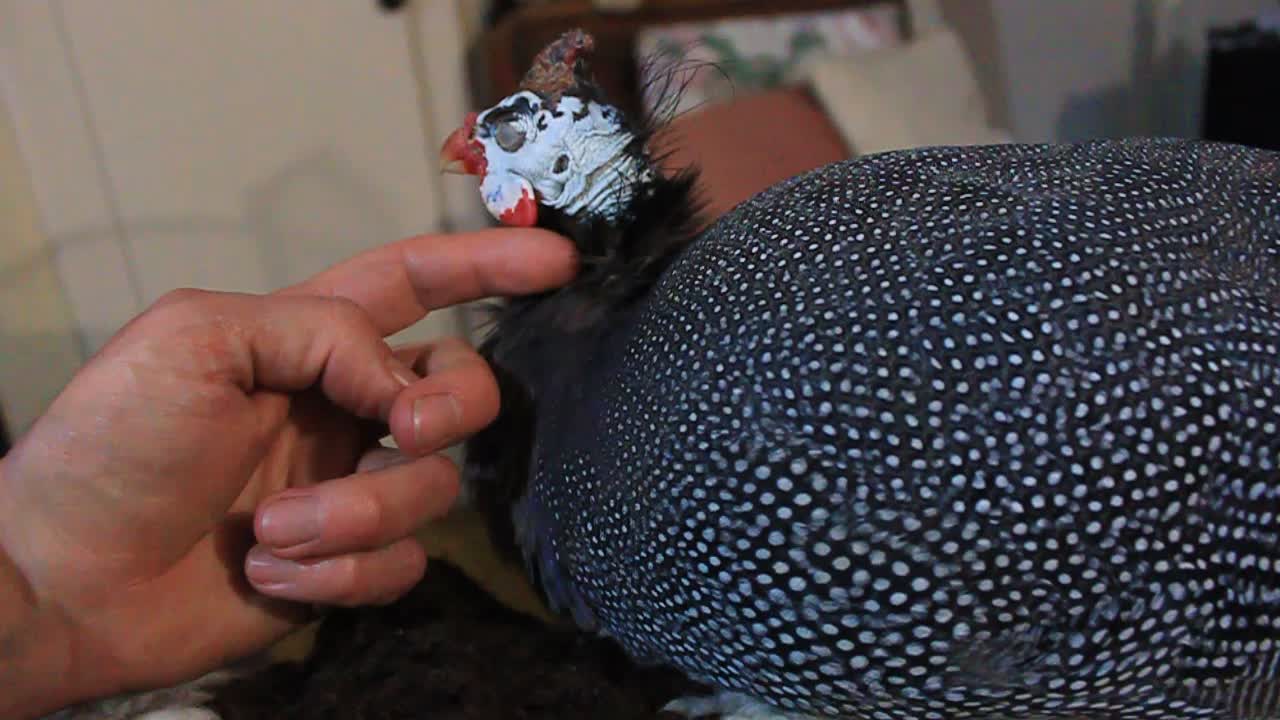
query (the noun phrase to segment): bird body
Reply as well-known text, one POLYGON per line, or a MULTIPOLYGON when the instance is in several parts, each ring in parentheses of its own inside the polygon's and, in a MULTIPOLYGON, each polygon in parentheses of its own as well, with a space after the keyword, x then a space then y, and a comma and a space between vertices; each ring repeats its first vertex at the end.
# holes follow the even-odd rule
MULTIPOLYGON (((637 660, 675 666, 736 702, 736 717, 839 718, 1236 718, 1280 716, 1280 236, 1280 155, 1234 146, 1177 139, 904 150, 837 163, 777 185, 677 243, 661 241, 662 213, 623 213, 619 222, 652 226, 641 236, 662 258, 600 239, 596 220, 568 223, 582 247, 602 243, 611 252, 566 290, 512 303, 484 348, 503 382, 504 415, 471 446, 468 471, 551 603, 589 630, 609 635, 637 660)), ((637 187, 634 202, 649 202, 655 191, 637 187)))

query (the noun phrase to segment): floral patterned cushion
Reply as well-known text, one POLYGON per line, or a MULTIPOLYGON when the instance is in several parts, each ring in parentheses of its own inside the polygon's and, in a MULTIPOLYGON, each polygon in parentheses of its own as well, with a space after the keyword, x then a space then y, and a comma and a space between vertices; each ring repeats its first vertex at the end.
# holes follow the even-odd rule
POLYGON ((896 46, 903 42, 899 4, 883 3, 854 9, 659 25, 642 30, 637 36, 636 51, 645 110, 659 118, 668 118, 708 104, 721 102, 752 92, 801 83, 802 66, 811 59, 824 56, 845 56, 867 50, 896 46))

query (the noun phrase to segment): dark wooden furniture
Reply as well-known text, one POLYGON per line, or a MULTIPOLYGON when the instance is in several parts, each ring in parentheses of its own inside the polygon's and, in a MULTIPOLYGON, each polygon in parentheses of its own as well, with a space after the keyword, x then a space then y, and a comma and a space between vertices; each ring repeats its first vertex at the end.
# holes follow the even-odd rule
MULTIPOLYGON (((568 29, 579 27, 595 35, 597 50, 593 63, 594 76, 611 101, 630 114, 641 108, 634 52, 636 36, 642 28, 664 24, 842 9, 880 4, 886 0, 648 0, 636 11, 607 13, 595 10, 589 0, 565 0, 560 2, 530 5, 504 14, 494 27, 485 32, 470 53, 471 80, 473 96, 480 107, 488 106, 514 91, 533 58, 543 47, 568 29)), ((907 13, 902 10, 904 30, 909 32, 907 13)), ((905 9, 905 0, 887 0, 905 9)))

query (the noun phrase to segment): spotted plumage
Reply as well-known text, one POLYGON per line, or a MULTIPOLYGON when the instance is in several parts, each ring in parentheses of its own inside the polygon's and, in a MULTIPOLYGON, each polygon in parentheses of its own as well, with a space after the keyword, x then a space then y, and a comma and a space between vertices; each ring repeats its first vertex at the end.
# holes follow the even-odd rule
MULTIPOLYGON (((641 300, 616 309, 602 330, 535 349, 556 361, 521 379, 538 400, 529 480, 514 508, 516 534, 552 598, 587 626, 610 634, 636 658, 675 665, 700 680, 799 716, 874 718, 1050 717, 1274 717, 1280 634, 1280 431, 1280 166, 1275 155, 1222 145, 1154 140, 1047 146, 930 149, 886 154, 833 165, 775 187, 733 211, 684 248, 641 300)), ((524 367, 539 360, 507 347, 506 363, 524 367)))
MULTIPOLYGON (((584 628, 613 637, 634 659, 673 666, 720 691, 717 698, 673 703, 686 716, 717 709, 732 717, 939 720, 955 718, 1277 718, 1280 709, 1280 155, 1231 145, 1160 139, 908 150, 835 163, 768 189, 699 232, 692 232, 689 178, 666 180, 622 123, 597 146, 626 149, 626 178, 587 178, 583 195, 612 194, 610 211, 551 214, 585 254, 581 275, 564 290, 511 302, 483 349, 503 381, 504 412, 470 447, 467 472, 501 539, 520 554, 550 603, 584 628)), ((559 185, 545 181, 547 148, 525 147, 510 156, 486 146, 485 160, 531 168, 535 195, 556 198, 559 185)))

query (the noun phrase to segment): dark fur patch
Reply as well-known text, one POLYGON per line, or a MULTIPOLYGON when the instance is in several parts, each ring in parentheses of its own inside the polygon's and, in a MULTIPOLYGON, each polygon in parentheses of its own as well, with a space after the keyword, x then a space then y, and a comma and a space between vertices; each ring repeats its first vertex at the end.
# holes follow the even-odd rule
POLYGON ((225 720, 400 720, 422 718, 458 720, 600 718, 615 720, 649 720, 659 717, 658 709, 673 697, 708 691, 675 671, 643 667, 628 659, 613 642, 549 625, 505 607, 446 560, 431 561, 421 584, 390 605, 333 609, 320 626, 312 653, 301 663, 281 663, 238 679, 220 690, 209 706, 225 720))

